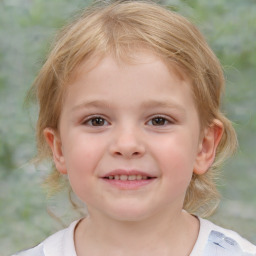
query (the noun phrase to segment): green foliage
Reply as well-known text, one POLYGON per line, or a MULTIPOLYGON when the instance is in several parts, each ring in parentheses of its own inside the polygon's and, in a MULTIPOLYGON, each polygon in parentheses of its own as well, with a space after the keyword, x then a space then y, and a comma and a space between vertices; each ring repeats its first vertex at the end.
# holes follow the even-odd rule
MULTIPOLYGON (((41 183, 48 171, 42 170, 36 170, 27 162, 35 155, 34 132, 35 115, 24 108, 24 99, 27 91, 41 65, 56 30, 73 17, 82 8, 88 5, 89 1, 83 0, 53 0, 49 1, 37 0, 1 0, 0 5, 0 169, 0 210, 1 214, 0 223, 0 239, 2 243, 0 254, 3 256, 26 247, 31 246, 61 227, 48 217, 45 208, 50 202, 44 200, 44 194, 39 188, 41 183)), ((172 9, 188 17, 193 22, 197 24, 220 59, 224 67, 227 80, 227 90, 223 105, 223 109, 234 122, 239 137, 240 147, 238 154, 225 167, 222 183, 228 183, 221 189, 226 199, 226 204, 222 205, 216 219, 220 216, 224 217, 232 228, 237 229, 256 243, 256 236, 251 227, 256 227, 255 215, 256 207, 255 184, 251 181, 256 180, 255 168, 256 164, 256 99, 255 78, 256 56, 256 8, 254 0, 231 0, 216 0, 212 1, 202 0, 167 0, 163 2, 172 9), (243 212, 236 210, 235 206, 242 208, 243 212)), ((65 200, 61 199, 62 210, 68 214, 69 209, 66 205, 65 200)))

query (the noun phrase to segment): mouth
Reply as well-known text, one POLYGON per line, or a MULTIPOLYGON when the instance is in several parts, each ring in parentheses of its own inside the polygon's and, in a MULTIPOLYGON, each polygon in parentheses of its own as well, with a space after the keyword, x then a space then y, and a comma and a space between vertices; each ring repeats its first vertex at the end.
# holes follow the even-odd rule
POLYGON ((157 179, 157 177, 147 173, 139 171, 133 170, 115 170, 109 173, 108 173, 102 177, 101 178, 108 184, 122 190, 131 190, 138 189, 152 183, 153 181, 157 179))
POLYGON ((144 180, 153 179, 156 177, 152 177, 144 175, 127 175, 124 174, 120 175, 111 175, 103 177, 104 179, 113 180, 129 181, 144 180))

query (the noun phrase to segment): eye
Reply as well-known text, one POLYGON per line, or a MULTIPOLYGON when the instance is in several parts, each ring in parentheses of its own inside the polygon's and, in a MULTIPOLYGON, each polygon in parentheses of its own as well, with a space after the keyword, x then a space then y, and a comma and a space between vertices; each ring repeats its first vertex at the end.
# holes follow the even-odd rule
POLYGON ((171 123, 173 123, 164 117, 159 116, 152 118, 149 122, 148 121, 149 125, 158 126, 164 126, 169 124, 171 123))
POLYGON ((108 122, 103 118, 99 116, 100 117, 93 117, 88 119, 83 122, 83 124, 85 124, 91 126, 103 126, 108 125, 108 122))

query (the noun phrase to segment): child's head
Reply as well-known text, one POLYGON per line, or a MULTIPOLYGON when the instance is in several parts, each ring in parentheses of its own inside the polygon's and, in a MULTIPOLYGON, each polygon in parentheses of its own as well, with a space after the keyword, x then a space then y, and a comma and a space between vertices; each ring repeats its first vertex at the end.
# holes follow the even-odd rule
MULTIPOLYGON (((214 162, 205 174, 200 175, 195 171, 186 194, 184 208, 192 213, 200 212, 204 215, 215 208, 218 196, 214 180, 216 172, 227 155, 234 151, 236 144, 236 135, 230 123, 220 111, 220 101, 224 85, 223 73, 219 62, 198 30, 189 21, 177 14, 152 3, 128 1, 104 5, 94 6, 86 10, 82 16, 61 32, 46 62, 40 72, 34 84, 34 89, 38 99, 40 110, 37 128, 38 156, 40 160, 51 156, 51 150, 44 138, 44 129, 48 127, 58 131, 60 117, 70 81, 76 78, 76 71, 80 64, 95 61, 95 66, 103 57, 112 56, 118 61, 129 63, 138 63, 136 53, 149 52, 157 56, 168 66, 176 71, 180 78, 189 80, 193 97, 200 119, 200 127, 201 131, 210 126, 218 119, 223 125, 223 134, 216 151, 216 157, 214 162)), ((58 175, 53 175, 52 179, 57 179, 58 175)), ((88 68, 92 68, 91 64, 88 68)))

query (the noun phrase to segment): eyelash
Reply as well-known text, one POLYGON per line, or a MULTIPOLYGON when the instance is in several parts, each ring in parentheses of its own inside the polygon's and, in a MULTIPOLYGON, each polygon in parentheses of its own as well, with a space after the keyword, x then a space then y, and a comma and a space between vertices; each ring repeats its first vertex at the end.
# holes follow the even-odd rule
POLYGON ((174 122, 173 120, 170 120, 170 118, 166 118, 165 116, 158 115, 160 116, 155 116, 150 119, 147 123, 151 122, 152 124, 150 125, 155 126, 165 126, 171 124, 175 123, 174 122), (158 121, 163 122, 165 123, 157 124, 153 125, 153 120, 157 120, 158 118, 158 121))
MULTIPOLYGON (((90 117, 82 122, 84 123, 82 124, 95 127, 100 127, 105 126, 106 121, 109 125, 109 123, 104 117, 100 116, 92 116, 94 117, 90 117), (95 126, 93 123, 94 121, 98 122, 99 125, 97 125, 97 122, 95 126), (103 124, 100 124, 100 122, 103 122, 103 124)), ((175 122, 172 120, 169 119, 171 118, 167 118, 163 116, 158 115, 160 116, 155 116, 150 119, 146 124, 152 123, 149 125, 156 126, 165 126, 169 124, 173 124, 175 122), (153 123, 154 121, 158 122, 154 124, 153 123), (160 121, 160 125, 159 123, 160 121)))
POLYGON ((85 120, 84 120, 82 124, 85 125, 96 127, 100 127, 105 125, 104 124, 102 125, 93 125, 93 124, 92 122, 98 119, 98 121, 100 120, 104 122, 105 124, 105 122, 110 123, 108 122, 107 122, 105 118, 101 116, 92 116, 94 117, 90 117, 85 120))

